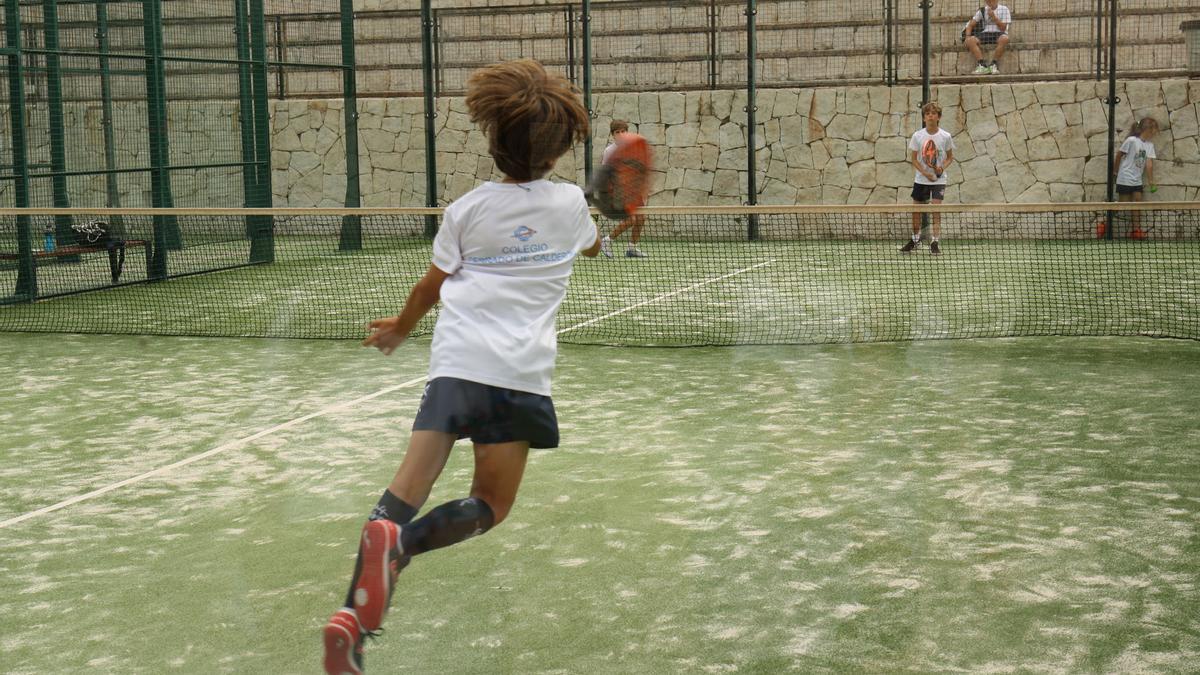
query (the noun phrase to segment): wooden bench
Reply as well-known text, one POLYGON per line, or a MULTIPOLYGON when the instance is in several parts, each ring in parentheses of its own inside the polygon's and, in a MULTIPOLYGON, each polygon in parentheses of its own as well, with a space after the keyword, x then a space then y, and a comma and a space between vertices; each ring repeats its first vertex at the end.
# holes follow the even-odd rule
MULTIPOLYGON (((105 252, 108 256, 112 284, 118 283, 125 261, 126 249, 132 247, 141 247, 145 255, 147 264, 147 274, 149 267, 149 242, 145 240, 111 240, 107 243, 91 246, 74 245, 58 247, 51 251, 34 251, 33 256, 35 260, 60 258, 85 254, 105 252)), ((12 261, 19 260, 19 253, 0 253, 0 260, 12 261)))

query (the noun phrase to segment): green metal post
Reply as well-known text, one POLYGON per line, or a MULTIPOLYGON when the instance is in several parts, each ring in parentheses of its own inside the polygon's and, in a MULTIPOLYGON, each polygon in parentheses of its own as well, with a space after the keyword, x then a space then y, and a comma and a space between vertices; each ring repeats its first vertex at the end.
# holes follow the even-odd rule
MULTIPOLYGON (((145 71, 147 94, 148 138, 151 167, 152 206, 159 208, 171 208, 173 204, 169 163, 169 132, 165 86, 165 70, 163 64, 164 43, 162 37, 161 0, 143 0, 143 28, 146 63, 145 71)), ((149 279, 164 280, 168 274, 168 250, 178 250, 182 248, 182 240, 177 221, 173 216, 156 215, 153 220, 153 248, 149 265, 149 279)))
MULTIPOLYGON (((592 106, 592 54, 590 20, 590 0, 582 0, 581 16, 582 60, 583 103, 588 115, 589 125, 595 116, 592 106)), ((584 141, 584 163, 585 185, 590 184, 593 173, 593 135, 590 131, 584 141)))
POLYGON ((929 102, 931 98, 931 62, 932 58, 931 51, 931 16, 932 0, 922 0, 919 4, 922 14, 922 104, 929 102))
MULTIPOLYGON (((99 59, 102 108, 102 131, 105 155, 106 207, 119 208, 121 204, 116 172, 113 106, 110 60, 107 56, 110 49, 108 33, 107 5, 103 2, 97 2, 95 7, 97 27, 96 35, 98 51, 101 55, 99 59)), ((110 223, 119 236, 124 236, 124 225, 123 220, 120 215, 112 217, 110 223)))
MULTIPOLYGON (((422 61, 424 97, 425 150, 426 160, 426 207, 437 207, 436 141, 435 120, 437 115, 434 95, 433 72, 433 20, 430 0, 422 0, 421 5, 422 39, 422 61)), ((432 238, 438 229, 435 216, 425 216, 425 236, 432 238)))
MULTIPOLYGON (((272 202, 272 192, 270 168, 270 119, 268 95, 268 70, 263 0, 249 0, 250 40, 251 44, 252 78, 254 94, 255 170, 256 175, 255 194, 251 207, 270 207, 272 202)), ((273 216, 253 216, 250 262, 274 262, 275 257, 273 231, 273 216)))
MULTIPOLYGON (((1107 101, 1108 105, 1108 120, 1109 124, 1108 135, 1106 176, 1107 174, 1106 200, 1110 202, 1114 201, 1115 195, 1115 177, 1112 170, 1114 164, 1116 148, 1115 141, 1116 131, 1115 124, 1116 105, 1121 101, 1117 95, 1117 55, 1118 11, 1117 0, 1109 0, 1109 89, 1107 101)), ((1115 219, 1115 212, 1110 210, 1107 215, 1106 239, 1114 239, 1115 219)))
MULTIPOLYGON (((246 0, 234 0, 235 31, 238 66, 239 118, 242 165, 243 207, 251 207, 257 181, 257 170, 254 164, 255 158, 253 106, 253 88, 251 76, 248 16, 246 0)), ((253 239, 251 220, 248 216, 245 221, 247 239, 253 239)))
MULTIPOLYGON (((30 190, 25 111, 27 107, 23 87, 24 76, 21 52, 21 25, 19 7, 19 0, 5 0, 5 20, 4 24, 7 50, 7 76, 9 87, 10 123, 15 205, 19 208, 28 208, 30 204, 30 190)), ((37 296, 36 268, 34 262, 32 246, 32 221, 28 215, 17 216, 18 275, 13 295, 32 302, 37 296)))
MULTIPOLYGON (((349 207, 359 207, 361 198, 359 161, 356 71, 353 0, 341 0, 341 31, 343 82, 344 133, 346 160, 346 189, 344 206, 349 207)), ((339 241, 339 250, 362 250, 361 217, 356 215, 343 216, 339 241)))
MULTIPOLYGON (((747 175, 748 195, 747 204, 752 206, 757 204, 757 169, 756 142, 756 64, 757 55, 756 32, 756 17, 757 9, 755 0, 747 0, 745 13, 747 30, 747 104, 745 109, 747 128, 747 175)), ((751 241, 759 239, 759 223, 757 215, 751 215, 748 220, 748 237, 751 241)))
MULTIPOLYGON (((45 58, 49 122, 50 159, 52 175, 52 199, 54 207, 65 208, 70 206, 66 175, 66 152, 64 108, 63 104, 57 0, 42 0, 43 26, 46 53, 45 58)), ((74 241, 71 216, 59 215, 55 217, 56 240, 65 244, 74 241)), ((69 256, 75 261, 79 261, 79 256, 69 256)))
MULTIPOLYGON (((922 0, 919 5, 922 10, 922 106, 931 101, 931 16, 932 0, 922 0)), ((930 214, 922 212, 921 219, 922 238, 929 229, 930 225, 930 214)), ((923 114, 919 119, 923 125, 923 114)))

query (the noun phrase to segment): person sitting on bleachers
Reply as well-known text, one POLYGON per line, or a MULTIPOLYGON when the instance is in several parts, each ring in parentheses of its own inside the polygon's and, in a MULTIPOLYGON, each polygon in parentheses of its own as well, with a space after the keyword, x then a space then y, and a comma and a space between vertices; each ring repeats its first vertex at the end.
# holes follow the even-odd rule
POLYGON ((1007 32, 1012 20, 1011 12, 1007 6, 998 4, 998 0, 985 0, 985 5, 975 12, 964 30, 965 39, 964 43, 967 49, 977 61, 978 65, 973 73, 978 75, 999 73, 998 63, 1010 41, 1007 32), (990 61, 983 59, 982 45, 994 45, 995 48, 990 61), (976 26, 982 26, 981 30, 976 35, 976 26))

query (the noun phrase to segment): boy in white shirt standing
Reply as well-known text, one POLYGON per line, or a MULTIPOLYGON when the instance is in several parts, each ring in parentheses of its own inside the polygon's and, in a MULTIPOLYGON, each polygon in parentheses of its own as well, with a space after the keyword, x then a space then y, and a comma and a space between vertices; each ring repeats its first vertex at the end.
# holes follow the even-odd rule
POLYGON ((998 4, 998 0, 986 0, 984 6, 973 15, 964 32, 967 36, 964 42, 967 49, 977 61, 978 65, 973 73, 977 75, 988 74, 999 74, 998 62, 1004 53, 1009 42, 1008 30, 1012 20, 1011 12, 1008 7, 998 4), (982 49, 983 45, 995 45, 994 51, 990 63, 983 58, 982 49), (978 37, 972 34, 977 25, 983 25, 982 31, 978 37))
POLYGON ((333 615, 323 629, 325 671, 329 673, 362 673, 362 640, 380 627, 400 571, 417 555, 483 534, 505 519, 514 502, 530 448, 556 447, 560 438, 550 390, 556 352, 555 320, 577 255, 596 256, 601 244, 581 188, 542 179, 570 147, 588 136, 588 117, 577 90, 561 76, 549 74, 537 61, 521 60, 481 68, 469 78, 466 102, 472 121, 478 123, 489 141, 489 151, 505 179, 482 184, 447 207, 433 246, 432 263, 398 316, 372 321, 365 344, 390 355, 404 340, 416 324, 439 300, 442 306, 432 340, 429 377, 403 461, 362 529, 358 560, 344 606, 333 615), (455 441, 469 437, 474 443, 475 470, 469 497, 444 503, 414 520, 446 463, 455 441))
MULTIPOLYGON (((917 204, 942 204, 947 180, 945 172, 953 160, 954 142, 950 133, 939 128, 942 109, 938 103, 930 102, 921 107, 925 126, 914 133, 909 143, 910 159, 916 171, 912 193, 913 202, 917 204)), ((912 238, 900 249, 901 253, 909 254, 920 246, 921 213, 912 212, 912 238)), ((940 255, 940 213, 932 213, 932 236, 929 252, 933 255, 940 255)))

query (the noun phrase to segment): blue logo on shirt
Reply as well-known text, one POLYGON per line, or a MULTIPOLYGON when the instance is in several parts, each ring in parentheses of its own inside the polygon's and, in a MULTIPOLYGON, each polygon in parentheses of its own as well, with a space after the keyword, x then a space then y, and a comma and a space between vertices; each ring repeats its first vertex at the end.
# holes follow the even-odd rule
POLYGON ((522 242, 529 241, 537 232, 530 228, 523 225, 515 229, 512 236, 522 242))

